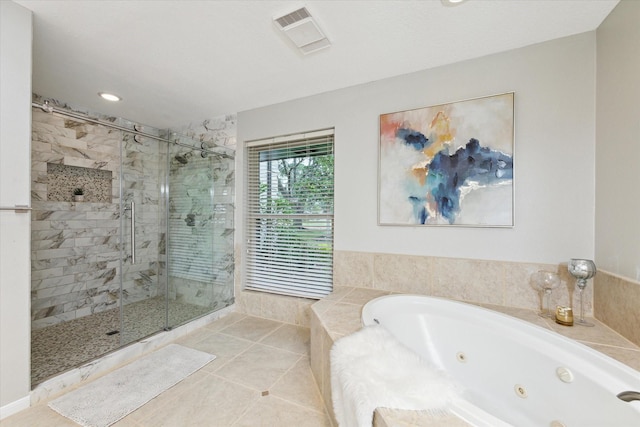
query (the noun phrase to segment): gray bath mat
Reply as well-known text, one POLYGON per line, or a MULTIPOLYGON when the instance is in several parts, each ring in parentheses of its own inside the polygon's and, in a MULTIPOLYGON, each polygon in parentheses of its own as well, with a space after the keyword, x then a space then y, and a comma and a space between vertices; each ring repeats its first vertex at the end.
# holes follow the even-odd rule
POLYGON ((175 344, 171 344, 132 363, 102 377, 49 403, 50 408, 85 427, 107 427, 121 419, 213 360, 216 356, 175 344))

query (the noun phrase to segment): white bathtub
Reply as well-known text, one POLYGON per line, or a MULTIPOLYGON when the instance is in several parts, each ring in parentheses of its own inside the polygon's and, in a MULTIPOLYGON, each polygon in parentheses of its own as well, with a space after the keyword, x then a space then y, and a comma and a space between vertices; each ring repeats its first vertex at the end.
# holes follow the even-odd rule
POLYGON ((374 299, 365 305, 362 312, 363 325, 381 324, 407 346, 446 371, 466 389, 461 401, 452 407, 451 411, 475 426, 500 426, 633 427, 640 427, 640 401, 625 402, 616 397, 618 393, 629 390, 640 391, 640 372, 575 341, 548 330, 518 319, 476 306, 433 297, 413 295, 393 295, 374 299))

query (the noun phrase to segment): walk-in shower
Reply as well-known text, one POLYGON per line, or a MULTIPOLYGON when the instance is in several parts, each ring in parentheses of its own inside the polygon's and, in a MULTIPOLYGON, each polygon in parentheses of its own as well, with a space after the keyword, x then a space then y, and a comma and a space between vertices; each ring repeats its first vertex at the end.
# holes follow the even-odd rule
POLYGON ((125 120, 77 113, 53 101, 45 104, 37 96, 33 107, 32 169, 32 385, 38 384, 45 379, 154 333, 174 327, 233 303, 233 214, 234 150, 216 143, 214 132, 187 135, 140 126, 125 120), (78 187, 84 191, 84 201, 74 201, 73 193, 78 187))

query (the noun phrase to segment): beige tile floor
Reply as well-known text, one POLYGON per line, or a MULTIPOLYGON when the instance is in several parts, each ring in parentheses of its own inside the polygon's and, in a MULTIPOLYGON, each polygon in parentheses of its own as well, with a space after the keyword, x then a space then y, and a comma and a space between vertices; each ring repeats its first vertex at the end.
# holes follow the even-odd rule
MULTIPOLYGON (((216 359, 198 371, 115 424, 114 427, 135 427, 258 426, 293 426, 297 427, 332 426, 312 375, 309 362, 309 329, 279 322, 233 313, 174 342, 217 355, 216 359)), ((0 422, 1 427, 21 427, 76 426, 76 424, 41 404, 7 418, 0 422)))

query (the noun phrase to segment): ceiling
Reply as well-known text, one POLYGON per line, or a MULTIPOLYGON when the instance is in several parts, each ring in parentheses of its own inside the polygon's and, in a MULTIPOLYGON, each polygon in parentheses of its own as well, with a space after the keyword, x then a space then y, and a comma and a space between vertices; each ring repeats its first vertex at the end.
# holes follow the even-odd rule
POLYGON ((220 115, 233 113, 512 49, 596 29, 618 2, 613 0, 469 0, 457 6, 446 6, 439 0, 363 1, 59 1, 16 0, 20 4, 34 12, 33 92, 68 103, 74 107, 117 116, 161 128, 176 128, 220 115), (305 56, 298 52, 271 21, 275 17, 292 11, 305 5, 332 43, 331 47, 305 56), (96 96, 99 91, 113 92, 124 98, 120 103, 109 103, 96 96))

